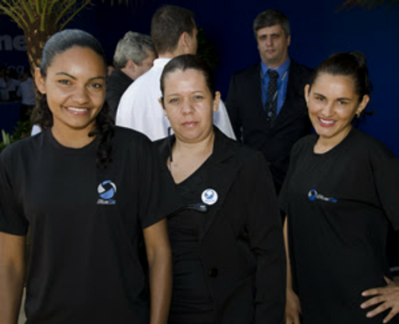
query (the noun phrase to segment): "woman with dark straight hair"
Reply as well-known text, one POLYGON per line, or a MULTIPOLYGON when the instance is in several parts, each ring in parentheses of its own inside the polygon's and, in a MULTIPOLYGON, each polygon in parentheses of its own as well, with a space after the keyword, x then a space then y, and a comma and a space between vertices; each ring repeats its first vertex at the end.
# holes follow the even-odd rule
POLYGON ((173 207, 160 197, 160 188, 169 179, 163 179, 158 155, 146 137, 134 131, 115 127, 105 103, 106 65, 103 50, 95 38, 82 30, 65 30, 52 36, 45 45, 40 66, 35 75, 36 84, 41 94, 40 105, 35 109, 34 120, 43 130, 40 134, 13 144, 0 155, 0 323, 16 323, 25 275, 24 252, 26 233, 30 229, 32 242, 26 277, 26 299, 25 308, 28 324, 73 324, 101 323, 136 324, 166 324, 171 290, 171 257, 165 217, 173 207), (149 272, 149 288, 140 255, 144 240, 149 272))
POLYGON ((157 142, 163 162, 169 169, 171 178, 174 182, 168 190, 178 190, 183 208, 169 217, 168 221, 173 257, 173 289, 169 324, 273 324, 282 323, 284 315, 285 287, 285 261, 282 228, 272 178, 266 162, 262 154, 229 139, 213 125, 213 112, 219 107, 220 93, 215 90, 213 74, 201 58, 194 55, 183 55, 173 59, 166 65, 161 78, 161 88, 163 96, 160 102, 175 134, 157 142))
POLYGON ((287 252, 289 256, 288 269, 286 319, 286 324, 367 324, 387 322, 398 323, 398 306, 391 289, 394 285, 391 280, 385 253, 388 225, 399 230, 399 162, 391 151, 379 141, 363 133, 351 125, 365 112, 372 90, 365 58, 360 52, 334 54, 315 69, 313 80, 304 88, 310 118, 316 133, 298 141, 292 151, 289 171, 280 196, 280 205, 287 215, 285 230, 287 252), (374 287, 383 287, 377 290, 368 290, 374 287), (378 296, 369 300, 374 293, 378 296), (375 310, 367 308, 374 305, 375 310))

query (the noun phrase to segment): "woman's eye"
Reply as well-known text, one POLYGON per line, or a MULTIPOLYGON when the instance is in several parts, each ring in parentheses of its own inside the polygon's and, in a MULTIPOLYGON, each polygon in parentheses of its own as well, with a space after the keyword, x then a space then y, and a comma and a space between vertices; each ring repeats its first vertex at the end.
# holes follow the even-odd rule
POLYGON ((316 97, 314 98, 318 101, 324 101, 324 98, 322 97, 316 97))
POLYGON ((342 105, 346 105, 349 103, 345 101, 339 101, 339 104, 342 105))
POLYGON ((62 79, 64 80, 58 80, 58 84, 59 83, 63 85, 69 85, 72 83, 70 82, 72 81, 68 80, 62 79))
POLYGON ((171 98, 171 100, 170 98, 168 102, 172 104, 178 103, 179 102, 179 98, 171 98))
POLYGON ((203 96, 197 95, 192 98, 196 101, 198 101, 203 99, 203 96))
POLYGON ((98 83, 92 83, 91 86, 92 88, 97 89, 102 89, 103 85, 104 84, 98 83))

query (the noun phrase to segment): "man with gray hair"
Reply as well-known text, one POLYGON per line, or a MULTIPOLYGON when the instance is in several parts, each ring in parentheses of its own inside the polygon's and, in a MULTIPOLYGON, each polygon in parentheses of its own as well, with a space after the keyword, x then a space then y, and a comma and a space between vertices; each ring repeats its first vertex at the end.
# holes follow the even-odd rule
POLYGON ((134 32, 129 31, 125 35, 118 43, 114 55, 114 64, 115 70, 108 79, 106 93, 106 100, 110 108, 114 118, 115 118, 120 99, 125 91, 131 84, 135 80, 151 68, 156 57, 156 52, 150 36, 134 32))
POLYGON ((290 152, 293 145, 297 140, 311 132, 311 128, 304 96, 304 88, 311 75, 311 70, 291 59, 288 53, 291 37, 289 20, 283 13, 276 10, 270 9, 259 14, 254 21, 253 28, 260 56, 261 62, 241 71, 234 73, 231 79, 229 91, 226 104, 237 139, 241 139, 247 145, 263 152, 268 162, 274 180, 277 194, 281 187, 288 169, 290 152))

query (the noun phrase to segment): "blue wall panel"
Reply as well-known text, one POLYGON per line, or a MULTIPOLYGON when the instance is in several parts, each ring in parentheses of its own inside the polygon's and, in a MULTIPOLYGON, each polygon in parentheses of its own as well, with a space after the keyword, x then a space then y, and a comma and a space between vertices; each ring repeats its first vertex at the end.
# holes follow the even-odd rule
MULTIPOLYGON (((275 8, 285 12, 291 21, 292 41, 290 52, 294 60, 313 68, 333 52, 360 50, 366 54, 369 63, 371 79, 374 84, 375 90, 371 107, 377 113, 359 126, 369 134, 382 140, 399 156, 399 129, 396 125, 399 120, 399 98, 396 94, 399 83, 396 78, 399 72, 399 41, 397 37, 399 33, 399 8, 379 8, 371 10, 356 8, 349 10, 339 10, 343 0, 320 1, 312 0, 295 1, 271 0, 267 1, 251 0, 244 1, 240 0, 172 0, 168 1, 152 0, 142 0, 136 7, 120 5, 111 6, 98 0, 95 6, 82 12, 68 27, 84 29, 98 37, 105 48, 108 59, 112 60, 113 53, 116 43, 128 29, 149 34, 151 16, 160 5, 168 3, 183 6, 196 12, 196 21, 216 47, 219 57, 219 64, 216 70, 218 88, 222 93, 222 97, 226 97, 231 73, 257 62, 259 58, 252 30, 252 22, 258 13, 269 8, 275 8)), ((6 51, 0 42, 0 65, 27 65, 26 53, 17 50, 6 51)), ((23 33, 6 16, 0 16, 0 39, 5 36, 15 37, 23 33)))

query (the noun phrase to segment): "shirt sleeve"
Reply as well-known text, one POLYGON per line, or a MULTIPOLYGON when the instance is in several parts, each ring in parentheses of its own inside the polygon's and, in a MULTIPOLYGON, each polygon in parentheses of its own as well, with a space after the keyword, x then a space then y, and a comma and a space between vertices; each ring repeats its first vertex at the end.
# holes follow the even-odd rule
POLYGON ((28 222, 23 213, 23 209, 18 202, 15 192, 15 188, 13 188, 13 183, 11 175, 9 171, 13 169, 15 173, 18 165, 13 165, 12 161, 10 161, 8 152, 3 152, 0 156, 0 231, 3 232, 15 235, 26 235, 28 228, 28 222))
POLYGON ((154 81, 153 76, 149 76, 145 74, 132 83, 122 96, 119 104, 116 116, 116 125, 135 130, 146 135, 149 139, 153 141, 161 139, 167 136, 170 124, 168 120, 164 115, 162 107, 158 100, 161 96, 161 92, 159 84, 159 78, 154 81))
POLYGON ((228 113, 224 104, 221 99, 218 111, 214 112, 213 115, 213 121, 214 125, 218 127, 226 136, 236 141, 236 137, 233 130, 228 113))
POLYGON ((141 225, 143 229, 152 225, 166 217, 179 208, 180 204, 179 196, 172 179, 168 173, 166 166, 162 165, 159 154, 154 146, 148 141, 144 141, 139 152, 140 160, 140 171, 139 169, 140 176, 139 187, 140 185, 139 200, 139 214, 141 225))
POLYGON ((134 84, 133 82, 124 93, 120 99, 116 115, 115 123, 119 126, 131 129, 135 129, 135 128, 133 124, 133 118, 132 114, 133 110, 132 108, 134 105, 135 92, 134 87, 133 88, 134 84))
POLYGON ((393 226, 395 230, 399 230, 399 201, 398 197, 399 189, 399 161, 390 150, 381 143, 380 147, 378 149, 370 151, 370 156, 375 184, 378 196, 384 211, 393 226))

